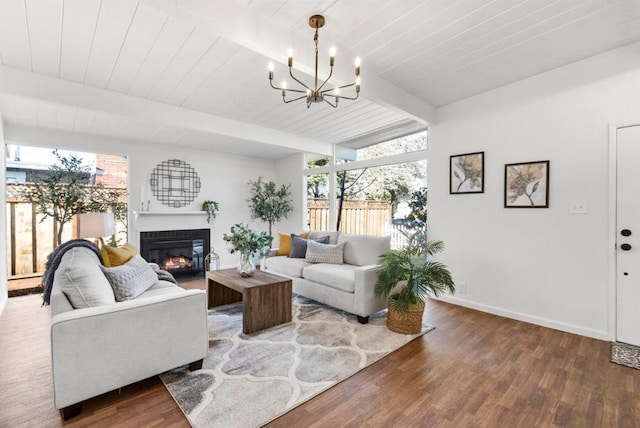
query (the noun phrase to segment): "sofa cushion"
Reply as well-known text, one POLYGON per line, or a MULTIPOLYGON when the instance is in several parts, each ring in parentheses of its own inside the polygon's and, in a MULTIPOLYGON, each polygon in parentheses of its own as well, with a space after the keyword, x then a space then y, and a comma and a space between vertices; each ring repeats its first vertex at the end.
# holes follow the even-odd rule
POLYGON ((103 261, 104 266, 109 267, 121 266, 131 259, 134 256, 139 253, 138 249, 130 243, 127 243, 120 247, 114 247, 103 245, 101 249, 101 253, 103 261))
MULTIPOLYGON (((292 240, 292 247, 291 251, 289 255, 290 258, 305 258, 307 250, 307 239, 302 238, 296 235, 292 234, 291 236, 292 240)), ((323 236, 325 237, 314 238, 313 240, 317 242, 324 243, 328 243, 329 239, 329 236, 323 236)))
POLYGON ((302 258, 292 258, 285 256, 277 256, 273 257, 269 257, 265 259, 265 266, 267 270, 283 274, 292 277, 302 277, 302 272, 304 268, 311 265, 302 258))
POLYGON ((306 253, 305 260, 310 263, 343 264, 343 257, 344 243, 334 245, 330 244, 324 244, 316 242, 313 240, 309 240, 306 253))
POLYGON ((64 293, 72 307, 76 309, 105 305, 115 303, 114 293, 107 279, 101 270, 100 262, 96 254, 88 248, 82 247, 74 247, 65 253, 54 275, 54 286, 64 293))
POLYGON ((338 243, 345 243, 344 251, 343 255, 344 263, 359 266, 373 265, 378 263, 378 257, 384 253, 390 251, 390 236, 385 236, 381 237, 368 235, 348 234, 342 233, 338 238, 338 243))
POLYGON ((167 281, 162 280, 158 280, 155 284, 139 295, 137 298, 143 298, 157 296, 186 292, 184 289, 174 283, 167 281))
POLYGON ((117 302, 134 299, 155 284, 158 280, 157 275, 149 265, 140 255, 136 255, 123 265, 110 268, 101 267, 113 290, 117 302))
POLYGON ((338 231, 315 231, 315 230, 309 232, 309 239, 313 239, 316 240, 321 237, 328 236, 329 236, 329 244, 337 244, 338 236, 339 238, 340 232, 338 231))
MULTIPOLYGON (((285 255, 289 255, 291 251, 292 245, 292 238, 293 234, 287 234, 279 233, 279 246, 277 250, 277 254, 276 255, 280 256, 285 255)), ((303 238, 308 238, 309 232, 305 232, 295 236, 303 238)))
POLYGON ((348 265, 328 264, 313 264, 303 269, 303 277, 307 280, 314 282, 347 292, 353 293, 355 288, 355 266, 348 265))

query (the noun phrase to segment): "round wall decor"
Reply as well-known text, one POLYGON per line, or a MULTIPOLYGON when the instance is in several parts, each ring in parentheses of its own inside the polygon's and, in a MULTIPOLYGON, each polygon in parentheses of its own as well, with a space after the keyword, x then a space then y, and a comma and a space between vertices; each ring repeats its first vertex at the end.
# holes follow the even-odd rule
POLYGON ((170 159, 159 164, 155 167, 152 173, 150 183, 153 194, 161 203, 168 206, 177 208, 186 206, 194 200, 200 191, 201 183, 199 176, 196 172, 190 165, 183 161, 175 159, 170 159))

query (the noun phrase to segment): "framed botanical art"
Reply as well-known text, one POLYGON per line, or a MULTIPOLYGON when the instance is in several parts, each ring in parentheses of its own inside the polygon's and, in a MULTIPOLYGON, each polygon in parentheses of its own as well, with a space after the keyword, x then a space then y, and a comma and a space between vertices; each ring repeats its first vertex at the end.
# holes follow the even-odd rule
POLYGON ((480 193, 484 193, 484 152, 473 153, 454 155, 450 156, 450 194, 457 194, 480 193))
POLYGON ((505 185, 504 204, 505 208, 548 208, 549 202, 549 161, 543 161, 509 164, 505 165, 505 185))

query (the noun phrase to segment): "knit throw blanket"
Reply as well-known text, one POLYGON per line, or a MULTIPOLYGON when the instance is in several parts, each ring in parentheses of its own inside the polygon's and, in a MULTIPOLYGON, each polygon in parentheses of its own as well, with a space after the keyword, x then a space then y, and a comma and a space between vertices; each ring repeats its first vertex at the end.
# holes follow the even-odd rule
POLYGON ((50 304, 51 293, 55 272, 59 266, 62 258, 66 252, 73 248, 80 247, 84 247, 88 248, 94 252, 102 264, 102 257, 99 249, 97 245, 84 239, 73 239, 58 246, 53 252, 48 255, 45 265, 45 271, 42 278, 44 290, 42 307, 50 304))

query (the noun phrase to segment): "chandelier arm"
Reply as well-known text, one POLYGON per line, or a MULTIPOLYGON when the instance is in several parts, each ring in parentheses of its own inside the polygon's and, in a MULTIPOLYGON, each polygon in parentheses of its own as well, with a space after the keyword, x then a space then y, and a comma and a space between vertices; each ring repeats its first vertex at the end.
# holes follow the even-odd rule
POLYGON ((358 94, 357 92, 355 97, 349 97, 341 95, 340 96, 341 99, 354 100, 358 99, 359 97, 359 92, 358 94))
MULTIPOLYGON (((288 100, 287 101, 283 95, 283 101, 286 103, 294 102, 295 101, 306 98, 306 92, 305 95, 292 99, 288 100)), ((303 91, 299 91, 297 92, 301 92, 303 91)))
POLYGON ((273 80, 270 79, 269 84, 270 82, 270 86, 274 89, 278 90, 282 90, 283 88, 276 86, 273 85, 273 80))
POLYGON ((324 86, 329 80, 332 76, 333 71, 333 67, 330 68, 330 73, 328 77, 324 81, 316 91, 322 93, 322 91, 321 91, 324 86))
POLYGON ((307 95, 307 91, 298 89, 294 89, 286 88, 285 90, 288 92, 292 92, 299 93, 307 95))
POLYGON ((357 84, 354 81, 353 83, 340 86, 334 88, 330 88, 319 92, 324 95, 326 93, 334 91, 337 89, 342 89, 354 86, 357 84))
MULTIPOLYGON (((305 84, 295 77, 292 72, 292 68, 289 68, 289 73, 292 79, 293 79, 308 90, 311 91, 313 90, 310 88, 305 84)), ((301 91, 300 91, 298 92, 303 92, 301 91)))
POLYGON ((327 98, 323 98, 324 103, 325 102, 334 108, 337 108, 337 101, 336 104, 331 103, 327 98))
POLYGON ((350 97, 342 95, 337 96, 333 94, 322 94, 324 99, 325 99, 328 97, 332 97, 335 99, 340 98, 338 99, 355 100, 359 98, 359 92, 357 92, 355 97, 350 97))

